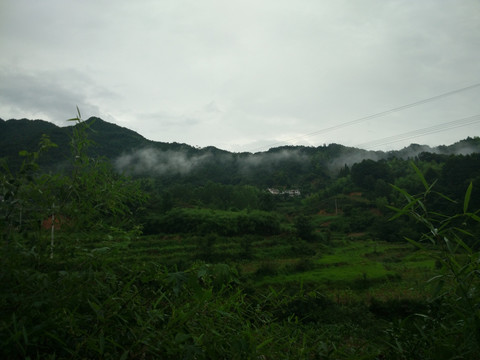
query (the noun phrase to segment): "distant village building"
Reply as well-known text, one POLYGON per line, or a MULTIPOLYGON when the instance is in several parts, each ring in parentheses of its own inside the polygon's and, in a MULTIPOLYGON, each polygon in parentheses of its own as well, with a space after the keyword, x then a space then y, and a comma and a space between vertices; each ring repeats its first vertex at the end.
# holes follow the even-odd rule
POLYGON ((290 189, 292 190, 287 190, 282 193, 287 194, 292 197, 299 196, 301 195, 300 191, 297 189, 290 189))
POLYGON ((301 194, 300 190, 296 189, 292 189, 283 191, 278 190, 280 189, 272 188, 267 188, 267 190, 270 194, 275 195, 283 195, 283 194, 287 195, 291 197, 301 196, 301 194))

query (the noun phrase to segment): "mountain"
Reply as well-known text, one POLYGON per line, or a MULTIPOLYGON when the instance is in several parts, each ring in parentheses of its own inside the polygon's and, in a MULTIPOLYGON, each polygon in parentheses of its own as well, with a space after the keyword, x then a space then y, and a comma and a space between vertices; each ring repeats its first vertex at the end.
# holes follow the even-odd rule
MULTIPOLYGON (((40 164, 45 167, 54 169, 59 167, 70 158, 70 139, 75 125, 63 127, 41 120, 15 119, 7 121, 0 119, 0 157, 7 158, 8 164, 12 170, 18 169, 22 161, 19 152, 25 150, 32 152, 38 150, 40 140, 43 134, 48 135, 51 141, 59 146, 51 149, 40 158, 40 164)), ((151 142, 132 130, 104 121, 99 118, 92 117, 85 122, 89 125, 89 138, 95 143, 91 148, 91 155, 104 157, 112 159, 118 156, 124 151, 129 151, 137 147, 148 146, 151 142)))
MULTIPOLYGON (((371 151, 334 144, 317 147, 297 146, 284 146, 257 153, 233 153, 212 147, 198 148, 185 144, 158 142, 149 140, 129 129, 92 117, 85 122, 89 125, 89 137, 95 144, 91 149, 91 155, 104 157, 110 160, 117 170, 135 175, 161 178, 163 183, 175 183, 182 182, 203 183, 210 181, 232 184, 240 183, 265 186, 283 185, 290 186, 307 183, 314 187, 321 186, 322 181, 344 168, 367 159, 376 161, 394 158, 406 159, 428 154, 429 158, 435 160, 453 154, 480 153, 480 137, 468 138, 451 145, 432 148, 425 145, 413 144, 399 151, 371 151)), ((48 171, 58 171, 64 167, 70 156, 69 142, 74 126, 60 127, 46 121, 24 119, 7 121, 0 119, 0 158, 6 158, 9 166, 14 171, 18 169, 23 159, 19 155, 20 150, 36 151, 43 133, 59 146, 50 150, 41 157, 40 165, 48 171)))

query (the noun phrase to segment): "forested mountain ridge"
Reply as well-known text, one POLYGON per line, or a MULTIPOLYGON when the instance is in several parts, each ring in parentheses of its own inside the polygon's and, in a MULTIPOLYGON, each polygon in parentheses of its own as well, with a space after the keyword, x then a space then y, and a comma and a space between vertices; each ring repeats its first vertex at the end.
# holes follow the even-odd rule
MULTIPOLYGON (((4 120, 0 119, 0 157, 6 157, 9 164, 13 169, 18 168, 22 160, 18 153, 23 150, 31 152, 37 150, 39 142, 43 134, 47 135, 53 143, 57 144, 58 148, 53 148, 40 159, 40 164, 48 168, 56 164, 64 162, 70 155, 68 151, 72 132, 73 126, 69 126, 61 127, 47 121, 22 119, 18 120, 4 120)), ((93 155, 100 156, 104 156, 110 159, 114 158, 124 149, 148 145, 150 141, 133 131, 104 121, 98 118, 91 117, 88 121, 91 125, 89 133, 89 137, 96 144, 91 150, 93 155)))
MULTIPOLYGON (((151 195, 145 229, 158 228, 157 216, 173 208, 205 207, 219 210, 248 209, 273 210, 280 197, 288 198, 290 194, 295 194, 295 214, 300 213, 314 214, 324 210, 329 213, 340 211, 348 215, 351 231, 363 231, 371 226, 377 230, 382 226, 373 223, 375 216, 366 216, 365 208, 388 213, 385 205, 398 203, 398 198, 390 184, 417 194, 423 190, 410 163, 414 162, 429 183, 437 182, 436 189, 459 202, 471 182, 474 188, 470 202, 472 206, 480 207, 480 193, 477 188, 480 181, 480 137, 468 138, 451 145, 433 148, 423 145, 413 144, 399 151, 371 151, 335 144, 316 147, 298 146, 283 146, 256 153, 234 153, 212 147, 198 148, 186 144, 151 141, 131 130, 104 121, 98 118, 90 118, 83 125, 88 125, 87 135, 93 144, 87 149, 92 158, 101 157, 107 160, 116 172, 127 174, 142 181, 142 187, 151 195), (355 193, 362 194, 360 203, 350 195, 355 193)), ((47 135, 58 146, 50 149, 39 157, 38 161, 44 171, 51 173, 68 173, 72 166, 72 154, 70 150, 74 126, 60 127, 41 120, 14 120, 4 121, 0 119, 0 158, 6 159, 7 165, 14 173, 25 159, 18 152, 25 150, 32 152, 37 151, 43 134, 47 135)), ((382 237, 386 237, 387 230, 382 232, 382 237)))
MULTIPOLYGON (((480 137, 468 138, 448 146, 443 145, 434 148, 424 145, 413 144, 399 151, 371 151, 335 144, 324 145, 318 147, 296 146, 283 146, 256 153, 233 153, 212 147, 198 148, 186 144, 158 142, 149 140, 132 130, 92 117, 86 121, 90 126, 89 137, 95 144, 91 149, 92 155, 108 158, 118 171, 138 176, 146 176, 161 179, 162 183, 186 183, 203 184, 210 181, 226 184, 248 184, 258 186, 313 187, 320 188, 324 182, 363 160, 382 160, 415 158, 419 156, 428 161, 445 161, 447 156, 455 154, 463 154, 480 153, 480 137)), ((22 160, 18 153, 23 150, 36 151, 42 134, 46 134, 59 147, 51 149, 40 158, 40 164, 46 169, 56 171, 64 167, 70 155, 68 149, 73 126, 60 127, 42 120, 0 120, 0 158, 6 158, 9 167, 13 170, 18 169, 22 160)))

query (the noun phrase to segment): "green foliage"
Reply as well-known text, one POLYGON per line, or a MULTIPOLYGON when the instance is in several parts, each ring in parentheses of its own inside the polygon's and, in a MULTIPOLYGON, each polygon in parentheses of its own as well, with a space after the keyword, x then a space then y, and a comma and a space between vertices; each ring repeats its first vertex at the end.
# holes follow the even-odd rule
POLYGON ((175 208, 170 211, 162 215, 153 215, 146 222, 144 231, 148 234, 163 233, 180 233, 203 234, 215 233, 215 234, 232 236, 246 234, 253 234, 270 235, 277 234, 280 230, 280 223, 279 218, 276 214, 259 210, 249 211, 240 211, 236 212, 216 210, 189 208, 175 208))
POLYGON ((391 212, 386 212, 385 216, 377 216, 374 220, 369 230, 372 237, 379 240, 391 242, 405 242, 405 238, 415 238, 421 235, 422 230, 418 223, 406 217, 400 217, 390 221, 387 216, 391 212))
POLYGON ((71 144, 72 160, 71 173, 61 174, 53 174, 42 173, 38 163, 40 156, 47 150, 56 146, 45 135, 40 142, 39 150, 34 152, 21 151, 25 159, 17 175, 13 175, 5 164, 0 185, 2 200, 0 204, 2 217, 0 223, 3 237, 10 238, 13 233, 20 233, 24 231, 37 232, 36 240, 32 245, 41 253, 47 252, 44 229, 47 218, 51 230, 49 250, 50 256, 53 256, 55 241, 54 227, 62 220, 60 237, 67 241, 72 241, 65 234, 74 232, 87 234, 99 230, 107 230, 116 236, 122 236, 121 233, 130 234, 140 227, 133 217, 133 211, 144 201, 146 196, 139 188, 138 183, 114 173, 107 162, 88 156, 88 149, 92 144, 87 135, 91 124, 84 123, 77 108, 78 117, 69 120, 77 123, 72 132, 71 144))
POLYGON ((304 215, 300 215, 296 217, 295 221, 295 225, 296 235, 300 238, 307 241, 313 241, 317 239, 311 219, 304 215))
POLYGON ((259 207, 259 201, 260 191, 256 188, 252 186, 242 186, 224 185, 210 181, 204 186, 197 188, 192 198, 198 198, 203 205, 203 206, 211 208, 224 210, 233 209, 254 209, 259 207))
POLYGON ((390 299, 381 301, 375 298, 373 298, 369 307, 370 311, 377 316, 390 320, 404 319, 410 316, 421 313, 425 313, 427 310, 427 306, 425 302, 411 299, 390 299))
POLYGON ((61 211, 71 218, 75 228, 83 230, 95 230, 108 227, 125 228, 135 223, 133 216, 132 209, 139 206, 145 200, 145 196, 141 191, 138 183, 114 173, 109 163, 101 159, 95 159, 89 156, 88 150, 92 143, 87 134, 94 122, 85 123, 78 112, 78 117, 68 120, 76 122, 71 141, 72 156, 73 160, 72 172, 67 182, 64 186, 64 198, 59 199, 62 203, 61 211))
POLYGON ((215 247, 214 247, 218 237, 214 234, 211 234, 199 239, 197 246, 198 246, 197 254, 198 252, 197 258, 203 260, 207 262, 214 262, 216 257, 215 251, 215 247))
POLYGON ((251 237, 245 236, 243 236, 240 244, 241 246, 241 250, 240 257, 244 259, 251 259, 253 256, 252 241, 251 237))
MULTIPOLYGON (((341 346, 341 339, 350 337, 358 332, 358 327, 370 321, 365 307, 349 307, 337 305, 321 292, 290 289, 288 293, 268 288, 248 295, 242 289, 237 270, 225 264, 206 264, 201 261, 182 271, 169 271, 154 262, 125 264, 111 259, 116 257, 115 249, 96 248, 74 258, 68 257, 44 262, 41 268, 32 267, 32 252, 21 250, 21 241, 2 248, 1 265, 4 270, 0 275, 0 355, 4 358, 56 358, 60 359, 115 358, 209 359, 214 358, 242 359, 249 358, 310 358, 330 356, 342 359, 357 358, 359 346, 341 346), (336 325, 340 319, 347 325, 336 325)), ((379 351, 363 349, 362 353, 375 354, 379 351)), ((268 274, 276 274, 275 266, 269 270, 264 266, 268 274)))
POLYGON ((140 269, 127 268, 120 265, 110 268, 102 264, 103 258, 98 254, 86 259, 80 264, 70 263, 60 270, 54 270, 53 262, 41 271, 27 267, 23 269, 14 263, 25 259, 14 251, 8 259, 2 256, 1 293, 0 334, 1 342, 0 353, 3 358, 67 358, 72 359, 95 358, 216 358, 221 357, 238 358, 235 346, 245 345, 249 355, 255 352, 262 341, 251 335, 258 321, 254 312, 250 313, 243 295, 235 289, 236 273, 226 265, 212 265, 199 264, 184 272, 167 272, 157 265, 149 264, 140 269))
POLYGON ((362 188, 369 190, 374 190, 378 181, 381 180, 387 182, 391 181, 391 172, 387 163, 388 162, 383 161, 363 160, 362 162, 354 164, 351 169, 351 176, 354 183, 362 188))
POLYGON ((94 145, 106 128, 115 128, 119 137, 118 146, 137 141, 114 126, 97 119, 82 121, 79 111, 70 128, 71 164, 55 175, 42 171, 41 160, 54 145, 45 136, 36 150, 21 151, 24 166, 11 172, 6 165, 0 179, 1 200, 0 287, 0 354, 1 358, 60 359, 359 359, 474 358, 479 351, 479 281, 478 254, 479 214, 470 210, 478 205, 476 157, 461 159, 468 170, 458 172, 462 178, 452 182, 457 157, 422 156, 416 159, 416 166, 408 170, 406 161, 395 159, 343 168, 338 179, 329 178, 326 164, 340 152, 347 156, 353 152, 336 144, 315 149, 286 147, 259 154, 230 154, 214 149, 196 149, 180 144, 171 144, 191 156, 199 151, 213 160, 189 175, 133 180, 115 172, 106 159, 94 156, 95 151, 112 156, 115 152, 104 148, 104 143, 94 145), (312 192, 302 199, 277 197, 260 190, 265 186, 300 186, 312 192), (427 228, 424 238, 409 241, 420 250, 414 251, 405 243, 386 243, 369 239, 396 241, 402 237, 417 239, 417 226, 408 216, 427 228), (50 231, 40 230, 39 223, 52 215, 66 223, 55 223, 55 253, 50 231), (386 222, 392 203, 397 205, 395 222, 386 222), (139 223, 145 220, 145 232, 154 235, 139 237, 139 223), (427 285, 420 281, 434 271, 439 273, 427 285), (148 191, 152 195, 145 209, 139 211, 148 191), (393 193, 386 183, 394 182, 398 191, 393 193), (366 190, 362 195, 349 195, 362 187, 366 190), (268 155, 272 165, 264 161, 263 155, 268 155), (403 207, 397 204, 406 199, 408 203, 403 207))
POLYGON ((480 294, 479 290, 480 280, 478 274, 480 273, 479 252, 474 247, 478 241, 470 231, 468 227, 480 223, 479 210, 471 212, 469 207, 473 188, 471 183, 466 190, 461 212, 450 214, 433 210, 428 207, 431 198, 440 197, 444 200, 454 202, 441 193, 434 191, 434 184, 429 184, 419 169, 414 164, 413 166, 424 187, 424 191, 419 195, 412 195, 402 189, 396 188, 408 200, 405 206, 397 211, 395 218, 407 214, 427 228, 420 241, 407 239, 419 249, 432 248, 432 256, 441 272, 430 281, 436 283, 437 287, 431 302, 430 311, 400 322, 398 327, 392 328, 390 332, 392 348, 399 358, 409 358, 417 350, 424 359, 446 359, 457 358, 474 359, 480 352, 480 294))
MULTIPOLYGON (((474 154, 462 156, 452 156, 447 159, 441 170, 441 176, 439 176, 439 184, 442 188, 443 192, 450 197, 457 199, 461 198, 469 184, 472 183, 476 186, 480 185, 480 153, 474 153, 474 154)), ((469 199, 472 207, 475 208, 480 208, 480 193, 473 193, 469 199)))
POLYGON ((33 152, 25 151, 21 151, 20 154, 24 159, 20 168, 17 174, 13 174, 10 170, 6 161, 2 161, 1 165, 3 169, 0 180, 0 209, 1 213, 0 222, 0 228, 2 235, 8 239, 12 234, 12 232, 20 232, 26 229, 34 230, 36 226, 48 213, 49 205, 45 206, 45 204, 51 204, 52 198, 52 184, 56 183, 58 176, 39 175, 39 171, 38 160, 40 156, 50 149, 56 147, 47 136, 43 135, 39 143, 38 150, 33 152))
POLYGON ((315 255, 316 252, 308 242, 304 240, 296 238, 294 238, 289 241, 291 242, 290 253, 295 256, 299 256, 302 257, 315 255))

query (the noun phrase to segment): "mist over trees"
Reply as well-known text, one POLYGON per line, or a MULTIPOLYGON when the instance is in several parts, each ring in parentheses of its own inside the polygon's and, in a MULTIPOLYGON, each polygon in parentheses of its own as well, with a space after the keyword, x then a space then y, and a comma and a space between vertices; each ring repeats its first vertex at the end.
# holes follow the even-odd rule
MULTIPOLYGON (((257 153, 232 153, 212 147, 198 148, 185 144, 156 142, 148 140, 131 130, 114 125, 97 118, 90 118, 86 123, 91 123, 89 137, 96 145, 88 150, 91 156, 105 157, 118 172, 138 177, 153 177, 164 184, 175 183, 205 184, 209 181, 225 184, 246 184, 261 187, 283 186, 303 188, 307 191, 320 189, 346 169, 350 171, 354 165, 366 160, 371 160, 360 167, 371 165, 373 171, 378 171, 369 175, 388 181, 382 174, 378 173, 381 160, 385 162, 394 159, 445 162, 449 155, 466 155, 480 152, 480 142, 478 138, 469 138, 452 145, 434 148, 413 144, 399 151, 369 151, 332 144, 317 147, 295 146, 284 146, 257 153)), ((5 121, 0 119, 0 157, 7 157, 10 168, 14 171, 20 167, 22 159, 18 154, 21 150, 34 151, 42 134, 46 134, 59 147, 49 150, 38 162, 46 170, 57 171, 68 166, 68 142, 74 126, 60 127, 41 120, 11 120, 5 121)), ((354 168, 353 175, 358 186, 358 171, 354 168)), ((368 179, 363 179, 369 184, 368 179)))

